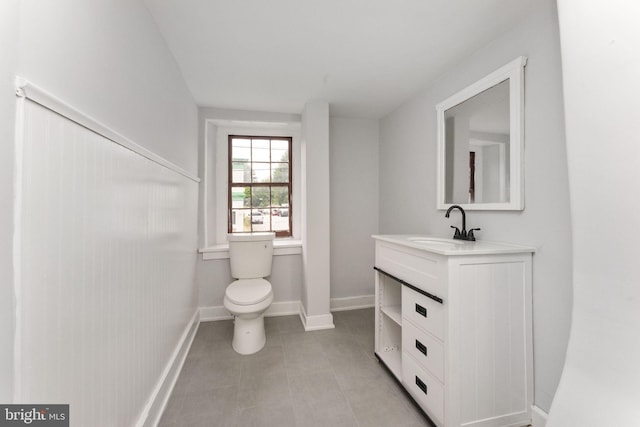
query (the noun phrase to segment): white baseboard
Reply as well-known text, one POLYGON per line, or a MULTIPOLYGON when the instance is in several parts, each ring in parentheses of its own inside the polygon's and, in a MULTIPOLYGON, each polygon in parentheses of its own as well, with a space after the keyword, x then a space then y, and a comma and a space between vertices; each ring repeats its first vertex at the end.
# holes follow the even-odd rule
POLYGON ((331 298, 330 303, 330 311, 341 311, 358 309, 374 307, 375 303, 375 295, 365 295, 361 296, 338 298, 331 298))
POLYGON ((227 320, 233 318, 229 312, 222 306, 212 306, 208 307, 199 307, 200 317, 200 321, 208 321, 227 320))
POLYGON ((165 409, 181 370, 196 333, 199 325, 199 313, 197 309, 191 320, 185 329, 181 338, 163 372, 163 373, 136 424, 137 427, 146 427, 157 426, 165 409))
POLYGON ((304 327, 305 331, 313 331, 318 330, 331 329, 335 328, 333 321, 333 317, 329 312, 328 314, 316 315, 311 316, 307 315, 303 304, 300 304, 300 309, 299 314, 304 327))
POLYGON ((532 427, 545 427, 547 421, 548 415, 548 414, 538 407, 534 405, 533 404, 531 408, 532 410, 532 427))
MULTIPOLYGON (((265 313, 266 317, 276 316, 293 315, 299 314, 300 301, 282 301, 272 303, 265 313)), ((233 319, 233 317, 226 309, 224 306, 212 306, 208 307, 200 307, 200 321, 212 321, 233 319)))
MULTIPOLYGON (((375 295, 364 295, 362 296, 340 298, 332 298, 330 301, 330 311, 342 311, 374 307, 375 295)), ((302 305, 300 301, 281 301, 279 302, 274 302, 265 313, 265 317, 277 316, 292 315, 299 314, 303 317, 301 309, 302 305)), ((199 307, 200 317, 200 321, 212 321, 233 319, 233 316, 222 306, 199 307)), ((309 320, 310 325, 325 326, 329 324, 333 325, 333 320, 328 318, 322 319, 309 319, 305 315, 305 319, 309 320)), ((327 327, 323 328, 318 329, 326 329, 327 327)))

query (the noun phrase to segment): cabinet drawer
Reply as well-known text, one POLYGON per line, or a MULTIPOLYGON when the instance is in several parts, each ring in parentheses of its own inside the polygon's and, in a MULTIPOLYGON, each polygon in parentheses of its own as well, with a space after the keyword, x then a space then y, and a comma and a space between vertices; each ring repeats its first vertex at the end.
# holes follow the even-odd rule
POLYGON ((417 402, 429 415, 437 424, 442 425, 444 421, 444 387, 440 382, 424 370, 420 368, 410 355, 403 351, 402 360, 402 377, 404 386, 417 402))
POLYGON ((443 313, 444 309, 442 304, 405 286, 402 289, 402 311, 403 317, 411 321, 417 326, 430 333, 441 340, 443 340, 443 313))
POLYGON ((427 292, 442 296, 445 292, 444 282, 446 274, 445 262, 438 256, 422 251, 391 244, 386 242, 378 242, 376 246, 376 252, 375 265, 387 273, 426 291, 427 292))
POLYGON ((420 330, 410 322, 404 322, 402 328, 402 349, 413 357, 418 363, 420 367, 425 368, 442 382, 444 382, 444 359, 443 344, 438 340, 429 334, 420 330))

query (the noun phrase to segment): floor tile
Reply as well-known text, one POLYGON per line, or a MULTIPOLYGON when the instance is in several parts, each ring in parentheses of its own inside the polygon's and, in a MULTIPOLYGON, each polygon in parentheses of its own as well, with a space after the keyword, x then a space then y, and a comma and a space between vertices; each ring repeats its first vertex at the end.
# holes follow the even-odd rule
POLYGON ((235 427, 297 427, 293 407, 290 400, 275 404, 260 405, 240 410, 231 424, 235 427))
POLYGON ((233 321, 201 322, 197 333, 160 423, 160 427, 206 426, 237 427, 251 426, 264 427, 309 427, 322 426, 341 427, 400 426, 404 427, 431 426, 429 421, 400 386, 374 356, 374 309, 333 312, 335 329, 305 332, 298 315, 265 318, 266 344, 262 350, 252 355, 239 355, 232 349, 233 321))

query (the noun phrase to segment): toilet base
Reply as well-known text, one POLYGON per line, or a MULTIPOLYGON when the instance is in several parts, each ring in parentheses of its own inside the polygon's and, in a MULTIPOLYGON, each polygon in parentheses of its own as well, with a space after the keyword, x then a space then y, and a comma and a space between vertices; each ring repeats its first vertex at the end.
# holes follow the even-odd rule
POLYGON ((265 345, 266 341, 266 337, 264 325, 264 314, 260 314, 249 318, 242 316, 235 316, 234 323, 234 332, 232 342, 232 346, 235 351, 240 354, 245 355, 253 354, 261 350, 265 345))

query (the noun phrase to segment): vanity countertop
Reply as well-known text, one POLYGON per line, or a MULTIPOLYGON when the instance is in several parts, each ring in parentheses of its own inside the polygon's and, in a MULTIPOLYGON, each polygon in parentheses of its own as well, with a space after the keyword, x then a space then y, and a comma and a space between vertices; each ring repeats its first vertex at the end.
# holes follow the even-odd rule
POLYGON ((411 234, 403 235, 372 235, 374 239, 434 253, 448 256, 479 255, 536 252, 534 247, 518 245, 507 243, 487 241, 483 240, 469 241, 457 240, 437 237, 429 235, 411 234))

